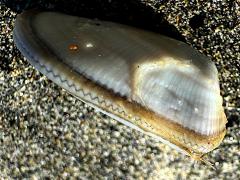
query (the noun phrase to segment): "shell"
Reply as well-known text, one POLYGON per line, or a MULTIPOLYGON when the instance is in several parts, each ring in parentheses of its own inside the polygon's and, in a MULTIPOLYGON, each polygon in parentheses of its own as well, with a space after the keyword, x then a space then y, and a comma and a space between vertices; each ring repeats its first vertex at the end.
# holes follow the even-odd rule
POLYGON ((14 41, 22 53, 32 65, 54 82, 81 100, 128 126, 155 137, 165 143, 184 153, 193 157, 199 157, 217 147, 225 136, 226 117, 223 109, 216 66, 209 59, 184 43, 164 36, 120 24, 77 17, 51 12, 44 12, 28 11, 18 16, 14 27, 14 41))

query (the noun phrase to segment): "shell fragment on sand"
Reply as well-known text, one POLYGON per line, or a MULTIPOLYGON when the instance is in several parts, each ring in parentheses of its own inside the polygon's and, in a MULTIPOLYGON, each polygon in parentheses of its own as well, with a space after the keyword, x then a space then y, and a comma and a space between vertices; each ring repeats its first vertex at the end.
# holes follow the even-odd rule
POLYGON ((17 16, 14 31, 14 41, 19 49, 32 65, 54 82, 81 100, 124 124, 153 136, 181 151, 188 155, 199 157, 217 147, 221 142, 225 134, 227 121, 223 110, 216 67, 212 61, 208 58, 182 42, 154 33, 119 24, 71 16, 53 12, 45 12, 27 11, 17 16))

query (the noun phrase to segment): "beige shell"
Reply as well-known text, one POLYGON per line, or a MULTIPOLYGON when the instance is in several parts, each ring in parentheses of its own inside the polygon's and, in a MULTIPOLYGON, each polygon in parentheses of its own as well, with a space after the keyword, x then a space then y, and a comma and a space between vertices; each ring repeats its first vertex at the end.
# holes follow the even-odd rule
POLYGON ((217 147, 223 139, 225 132, 226 117, 223 110, 216 67, 208 58, 182 42, 157 34, 114 23, 87 19, 51 12, 38 12, 30 11, 17 16, 14 32, 14 39, 17 46, 30 63, 50 79, 83 101, 115 119, 131 127, 153 136, 190 156, 199 157, 217 147))

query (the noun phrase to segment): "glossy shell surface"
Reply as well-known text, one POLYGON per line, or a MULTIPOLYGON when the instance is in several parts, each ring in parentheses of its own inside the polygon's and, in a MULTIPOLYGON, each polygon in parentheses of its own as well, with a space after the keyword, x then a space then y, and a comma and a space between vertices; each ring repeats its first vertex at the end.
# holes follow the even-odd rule
POLYGON ((17 46, 30 63, 50 79, 83 101, 121 122, 131 127, 153 136, 183 152, 191 156, 200 156, 210 151, 219 145, 225 134, 226 117, 222 105, 222 99, 220 94, 217 70, 213 62, 209 59, 184 43, 161 35, 114 23, 77 17, 51 12, 38 12, 30 11, 17 16, 14 32, 14 39, 17 46))

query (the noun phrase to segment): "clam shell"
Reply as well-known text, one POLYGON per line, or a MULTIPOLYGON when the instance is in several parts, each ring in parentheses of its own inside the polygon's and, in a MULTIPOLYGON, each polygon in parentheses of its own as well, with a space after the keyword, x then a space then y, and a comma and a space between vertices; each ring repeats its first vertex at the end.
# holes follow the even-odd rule
POLYGON ((17 46, 30 63, 50 79, 86 103, 96 108, 117 120, 133 128, 155 137, 190 156, 200 156, 210 151, 219 145, 225 134, 226 117, 222 105, 222 99, 220 95, 218 76, 216 67, 209 59, 184 43, 164 36, 119 24, 77 17, 51 12, 42 12, 28 11, 18 16, 14 27, 14 40, 17 46))

